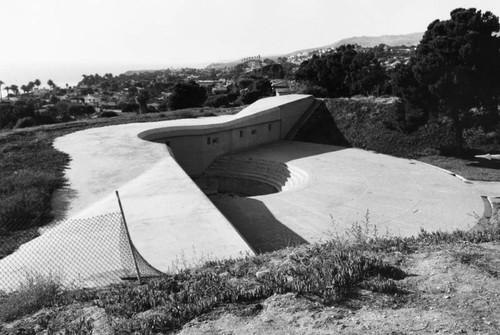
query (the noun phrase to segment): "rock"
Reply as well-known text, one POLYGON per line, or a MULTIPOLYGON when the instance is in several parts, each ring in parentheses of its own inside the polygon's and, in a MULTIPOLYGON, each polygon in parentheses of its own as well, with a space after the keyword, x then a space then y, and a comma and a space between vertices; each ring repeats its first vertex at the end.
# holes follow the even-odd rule
POLYGON ((221 278, 226 278, 230 277, 230 274, 226 271, 227 272, 220 273, 219 276, 221 278))
POLYGON ((268 269, 264 270, 263 270, 256 272, 255 276, 257 277, 255 278, 261 279, 269 275, 270 274, 270 270, 266 270, 268 269))

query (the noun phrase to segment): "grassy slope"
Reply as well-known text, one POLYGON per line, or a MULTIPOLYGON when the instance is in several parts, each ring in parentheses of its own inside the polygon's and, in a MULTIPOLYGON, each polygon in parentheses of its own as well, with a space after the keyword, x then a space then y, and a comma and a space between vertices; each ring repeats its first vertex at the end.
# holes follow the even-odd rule
POLYGON ((470 135, 466 139, 467 151, 468 155, 460 158, 439 154, 449 151, 453 144, 453 133, 448 124, 431 124, 421 127, 416 132, 406 133, 397 129, 397 122, 395 121, 396 107, 394 103, 389 103, 390 99, 375 99, 371 98, 345 99, 330 99, 326 101, 327 108, 336 125, 348 143, 352 146, 400 157, 416 159, 449 170, 471 180, 500 181, 500 162, 490 162, 485 160, 474 158, 474 154, 495 153, 500 151, 499 143, 477 144, 487 140, 479 135, 472 139, 470 135))
MULTIPOLYGON (((376 229, 368 223, 364 225, 354 225, 348 235, 318 245, 306 245, 239 260, 211 262, 202 267, 185 271, 177 275, 152 280, 142 285, 116 285, 97 290, 83 290, 62 292, 55 282, 41 278, 38 283, 31 281, 20 294, 0 297, 0 321, 11 321, 43 307, 59 306, 50 313, 30 319, 32 325, 43 323, 42 330, 60 322, 61 306, 77 305, 76 309, 92 305, 103 308, 107 316, 112 319, 115 331, 125 334, 136 333, 167 333, 177 330, 191 320, 216 310, 232 313, 245 308, 249 314, 259 313, 260 303, 273 295, 291 293, 315 302, 317 310, 331 306, 341 306, 358 309, 368 303, 352 295, 361 289, 375 294, 380 306, 390 304, 390 309, 405 309, 420 299, 423 292, 412 292, 404 279, 413 275, 404 271, 404 264, 418 254, 427 253, 427 257, 437 250, 452 250, 461 263, 481 266, 489 278, 497 278, 496 267, 490 267, 482 261, 478 253, 469 252, 469 246, 486 242, 500 242, 500 226, 496 219, 482 230, 473 232, 433 233, 423 232, 416 238, 381 237, 376 235, 376 229)), ((434 286, 453 287, 453 282, 447 279, 446 283, 432 282, 434 286)), ((476 313, 482 313, 481 307, 470 307, 476 313)), ((469 296, 462 296, 466 303, 469 296)))

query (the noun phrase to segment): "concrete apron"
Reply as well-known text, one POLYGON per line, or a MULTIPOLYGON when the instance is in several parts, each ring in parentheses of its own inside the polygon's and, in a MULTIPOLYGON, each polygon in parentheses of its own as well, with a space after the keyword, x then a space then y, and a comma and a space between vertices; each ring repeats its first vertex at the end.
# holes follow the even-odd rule
MULTIPOLYGON (((451 231, 456 229, 467 230, 476 225, 484 210, 484 204, 480 195, 494 196, 500 193, 500 183, 466 182, 432 166, 411 160, 398 158, 359 149, 338 147, 298 142, 281 141, 240 152, 239 156, 285 163, 291 168, 296 168, 308 174, 306 184, 300 184, 298 188, 279 193, 253 197, 251 199, 261 202, 274 218, 303 239, 309 242, 318 242, 336 236, 341 236, 356 223, 363 225, 367 217, 371 233, 376 225, 379 236, 387 233, 398 236, 416 236, 422 228, 428 231, 451 231)), ((246 200, 228 199, 235 208, 246 200)), ((247 221, 252 221, 246 214, 247 221)))

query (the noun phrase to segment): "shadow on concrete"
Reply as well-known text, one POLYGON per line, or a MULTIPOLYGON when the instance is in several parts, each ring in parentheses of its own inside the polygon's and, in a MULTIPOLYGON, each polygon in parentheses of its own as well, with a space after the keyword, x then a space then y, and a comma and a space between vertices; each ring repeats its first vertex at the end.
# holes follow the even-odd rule
POLYGON ((308 243, 307 241, 277 220, 262 202, 251 198, 237 197, 233 197, 221 195, 210 196, 211 200, 221 213, 226 217, 254 251, 258 254, 260 253, 269 252, 289 247, 308 243))

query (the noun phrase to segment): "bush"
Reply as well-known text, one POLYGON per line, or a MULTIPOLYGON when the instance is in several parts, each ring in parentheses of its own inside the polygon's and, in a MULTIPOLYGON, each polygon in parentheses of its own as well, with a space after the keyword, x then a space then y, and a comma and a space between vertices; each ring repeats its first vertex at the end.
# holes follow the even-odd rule
POLYGON ((44 276, 39 274, 27 275, 25 282, 21 284, 19 291, 8 296, 0 304, 0 322, 7 322, 12 321, 24 315, 30 314, 43 308, 53 306, 57 301, 63 291, 60 277, 52 275, 44 276))
POLYGON ((44 113, 37 112, 36 111, 35 116, 36 123, 40 125, 45 124, 53 124, 58 122, 56 118, 53 115, 44 113))
POLYGON ((168 105, 171 110, 183 109, 187 108, 198 107, 202 106, 206 99, 206 92, 204 88, 200 86, 195 82, 190 82, 186 83, 176 83, 172 89, 172 94, 168 98, 168 105))
POLYGON ((153 106, 148 106, 147 109, 147 113, 157 113, 160 111, 157 109, 153 106))
POLYGON ((77 105, 73 105, 68 107, 68 114, 71 116, 78 118, 78 117, 87 116, 87 117, 95 113, 95 108, 92 106, 77 105))
POLYGON ((32 127, 36 125, 36 120, 32 117, 24 117, 22 118, 17 120, 16 124, 14 128, 21 128, 32 127))
POLYGON ((307 85, 298 92, 301 94, 305 94, 312 95, 316 97, 328 97, 331 95, 330 94, 326 88, 316 85, 307 85))
POLYGON ((261 92, 256 90, 251 90, 253 91, 249 91, 242 94, 241 98, 241 102, 246 105, 249 104, 251 104, 256 101, 261 97, 261 92))
POLYGON ((0 129, 5 128, 12 128, 15 124, 17 120, 17 118, 13 107, 9 105, 5 105, 3 104, 1 105, 0 106, 0 129))
POLYGON ((214 107, 216 108, 225 106, 229 105, 230 102, 228 96, 224 94, 219 94, 221 95, 215 95, 210 97, 206 100, 204 105, 208 107, 214 107))
POLYGON ((124 104, 121 109, 123 113, 137 113, 139 110, 139 105, 135 103, 126 103, 128 104, 124 104))
POLYGON ((98 117, 103 118, 117 117, 118 115, 119 114, 113 111, 104 111, 99 113, 98 117))
MULTIPOLYGON (((439 150, 452 146, 454 142, 452 129, 448 123, 429 122, 424 126, 416 126, 422 122, 407 114, 408 110, 393 98, 382 99, 378 98, 367 98, 351 99, 339 98, 326 100, 326 106, 332 120, 349 145, 356 147, 396 156, 412 158, 424 150, 439 150)), ((311 134, 315 131, 311 124, 311 134)))

